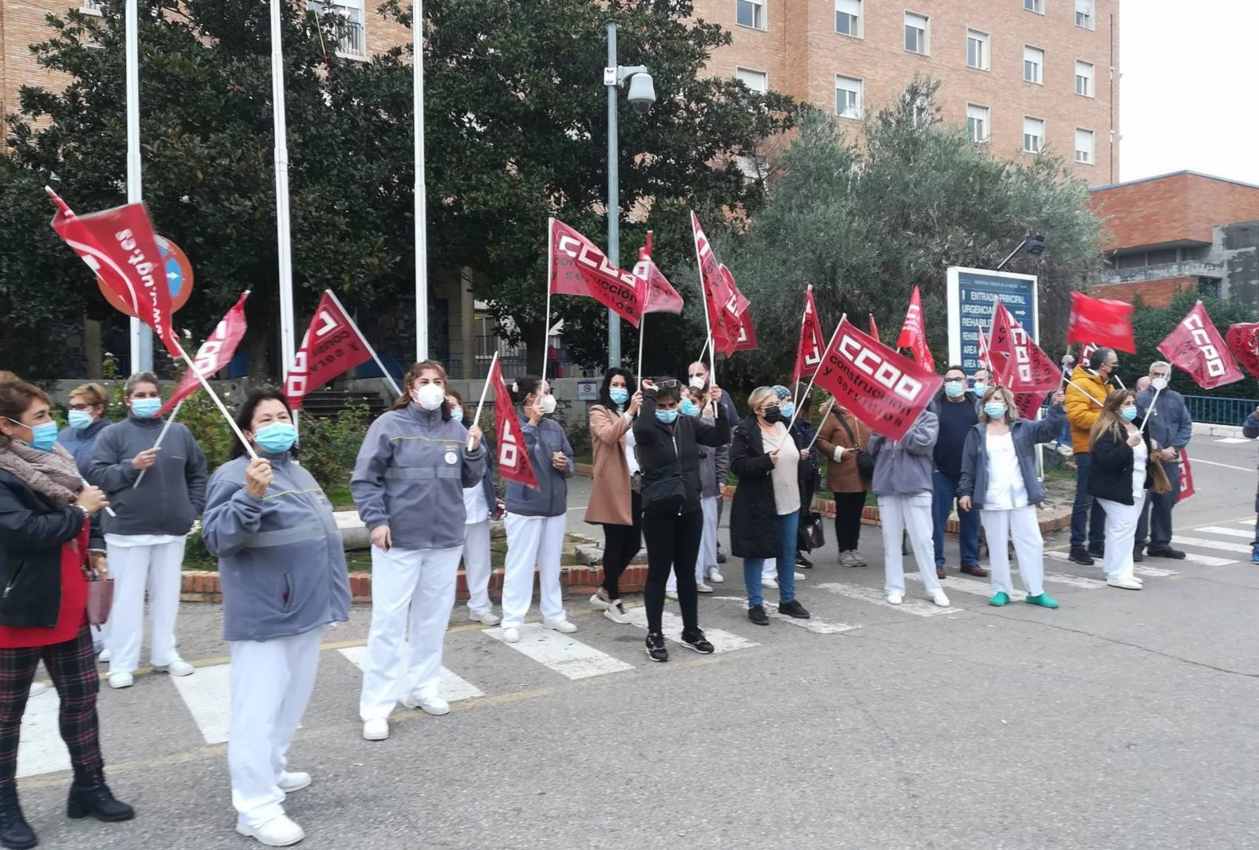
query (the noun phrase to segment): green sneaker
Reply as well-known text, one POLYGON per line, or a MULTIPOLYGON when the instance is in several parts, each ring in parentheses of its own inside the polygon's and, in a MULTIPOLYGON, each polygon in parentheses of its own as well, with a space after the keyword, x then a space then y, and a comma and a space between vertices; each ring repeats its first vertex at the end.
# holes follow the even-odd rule
POLYGON ((1034 596, 1028 595, 1025 601, 1029 604, 1035 605, 1049 609, 1056 609, 1060 606, 1057 601, 1046 593, 1034 596))
POLYGON ((990 600, 990 605, 998 607, 1005 606, 1010 601, 1008 595, 1004 592, 998 592, 992 596, 990 600))

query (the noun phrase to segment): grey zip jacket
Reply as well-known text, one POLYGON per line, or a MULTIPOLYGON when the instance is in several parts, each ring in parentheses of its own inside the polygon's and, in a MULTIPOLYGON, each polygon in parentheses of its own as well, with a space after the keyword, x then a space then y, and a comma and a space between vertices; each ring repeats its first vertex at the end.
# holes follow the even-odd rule
POLYGON ((891 441, 879 434, 872 434, 867 449, 875 459, 872 489, 876 496, 911 496, 933 492, 932 476, 934 447, 938 436, 938 417, 928 409, 924 409, 900 441, 891 441))
POLYGON ((574 474, 573 450, 564 430, 557 421, 543 417, 535 427, 522 416, 520 420, 526 446, 539 486, 537 490, 512 481, 508 482, 506 494, 506 508, 508 512, 522 516, 553 517, 565 514, 567 510, 567 478, 574 474), (566 455, 567 464, 562 473, 554 468, 551 460, 553 452, 562 452, 566 455))
POLYGON ((150 467, 138 487, 132 488, 141 472, 132 466, 132 459, 142 451, 153 447, 163 426, 163 419, 130 417, 103 429, 97 438, 88 480, 106 492, 116 516, 104 515, 103 525, 105 534, 134 535, 186 535, 206 505, 207 461, 191 432, 183 423, 173 422, 163 441, 154 464, 150 467))
POLYGON ((218 557, 224 614, 224 639, 230 641, 249 640, 258 641, 303 634, 331 623, 347 621, 351 597, 342 540, 331 504, 311 474, 286 453, 278 455, 262 455, 272 462, 273 481, 261 500, 247 493, 243 479, 251 458, 243 455, 220 466, 209 481, 209 501, 203 517, 203 539, 210 552, 218 557))
POLYGON ((351 493, 359 514, 370 531, 387 524, 393 546, 403 550, 448 549, 464 545, 466 515, 462 489, 481 485, 485 469, 484 445, 467 452, 467 429, 459 422, 450 418, 445 405, 435 411, 425 411, 413 402, 402 409, 386 411, 372 423, 360 449, 351 480, 351 493))
MULTIPOLYGON (((1060 405, 1051 408, 1048 416, 1039 421, 1019 419, 1010 423, 1011 435, 1024 487, 1027 493, 1029 504, 1039 506, 1045 499, 1044 488, 1036 473, 1035 446, 1056 439, 1061 433, 1066 417, 1064 408, 1060 405)), ((962 469, 957 496, 971 496, 974 510, 982 509, 989 482, 989 458, 987 448, 987 424, 981 421, 968 434, 963 453, 962 469)))

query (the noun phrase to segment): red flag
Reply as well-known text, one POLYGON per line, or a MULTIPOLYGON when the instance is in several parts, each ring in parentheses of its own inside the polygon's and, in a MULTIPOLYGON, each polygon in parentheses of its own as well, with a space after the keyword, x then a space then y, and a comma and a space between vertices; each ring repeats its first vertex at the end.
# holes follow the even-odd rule
POLYGON ((1179 450, 1181 462, 1181 489, 1176 503, 1178 503, 1192 497, 1195 493, 1194 479, 1189 456, 1186 449, 1183 448, 1179 450))
POLYGON ((501 477, 535 489, 540 487, 530 460, 521 426, 508 389, 502 376, 501 363, 496 361, 487 379, 495 396, 497 471, 501 477))
POLYGON ((726 304, 730 297, 726 281, 716 257, 695 213, 691 211, 691 218, 693 237, 710 336, 712 337, 714 350, 723 353, 729 353, 735 340, 731 339, 722 316, 722 307, 726 304))
POLYGON ((718 313, 719 321, 723 325, 725 344, 717 347, 718 353, 728 356, 739 350, 755 349, 757 346, 754 327, 748 309, 750 301, 740 292, 731 271, 722 263, 718 269, 722 284, 719 293, 724 296, 718 313))
POLYGON ((639 250, 639 260, 633 271, 639 293, 639 300, 643 315, 654 312, 666 312, 679 314, 683 311, 684 301, 682 297, 660 271, 651 258, 652 234, 649 230, 644 246, 639 250))
POLYGON ((1043 394, 1057 389, 1061 383, 1062 374, 1060 366, 1040 348, 1008 310, 999 300, 995 301, 991 336, 987 344, 990 361, 994 367, 995 382, 1005 387, 1015 394, 1036 394, 1043 401, 1043 394))
POLYGON ((1186 372, 1204 389, 1211 389, 1240 380, 1244 377, 1233 358, 1226 344, 1211 320, 1202 302, 1198 301, 1186 316, 1158 346, 1158 351, 1164 355, 1170 363, 1186 372))
POLYGON ((247 328, 244 307, 250 292, 246 290, 231 309, 226 313, 213 332, 199 348, 193 360, 193 366, 185 371, 177 388, 159 412, 159 416, 164 416, 182 400, 197 391, 201 385, 197 375, 209 380, 230 362, 247 328))
POLYGON ((329 292, 324 292, 287 376, 285 392, 291 407, 296 410, 301 408, 304 396, 349 370, 371 359, 371 354, 354 322, 342 309, 329 292))
POLYGON ((915 286, 912 292, 904 323, 896 344, 897 348, 906 348, 910 350, 916 360, 932 371, 935 367, 927 341, 921 303, 919 287, 915 286))
POLYGON ((838 401, 873 430, 891 439, 901 439, 942 386, 943 379, 919 361, 901 355, 856 328, 844 317, 824 352, 816 383, 834 395, 838 401))
POLYGON ((750 310, 746 310, 738 318, 737 334, 733 344, 733 351, 757 349, 758 345, 755 326, 753 322, 750 310))
POLYGON ((1021 393, 1015 395, 1015 402, 1019 412, 1019 416, 1024 419, 1035 419, 1044 402, 1045 397, 1049 393, 1039 392, 1021 393))
POLYGON ((1136 352, 1132 318, 1133 308, 1131 304, 1119 301, 1094 298, 1077 291, 1071 293, 1072 303, 1067 338, 1068 345, 1073 342, 1092 343, 1130 353, 1136 352))
POLYGON ((821 361, 821 353, 825 346, 825 339, 813 296, 812 285, 806 288, 804 311, 802 317, 800 337, 798 344, 791 385, 793 387, 804 377, 809 377, 815 374, 821 361))
POLYGON ((868 313, 869 325, 869 335, 877 341, 881 341, 879 330, 873 313, 868 313))
POLYGON ((636 328, 641 314, 637 281, 633 273, 612 266, 603 252, 581 233, 552 217, 549 221, 548 285, 550 293, 591 297, 614 311, 636 328))
POLYGON ((1254 377, 1259 378, 1259 323, 1240 323, 1231 325, 1226 333, 1226 339, 1229 349, 1242 367, 1254 377))
POLYGON ((171 297, 165 273, 165 267, 147 211, 141 202, 80 216, 72 212, 63 200, 50 189, 45 189, 58 209, 50 225, 54 230, 122 301, 130 306, 132 314, 150 326, 172 356, 181 357, 181 350, 171 325, 171 297))

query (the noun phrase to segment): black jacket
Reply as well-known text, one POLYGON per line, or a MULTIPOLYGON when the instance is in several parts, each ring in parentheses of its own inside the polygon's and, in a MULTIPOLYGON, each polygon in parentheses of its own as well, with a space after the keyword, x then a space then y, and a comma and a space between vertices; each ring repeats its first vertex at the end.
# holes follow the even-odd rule
POLYGON ((743 418, 735 429, 731 446, 731 468, 738 480, 731 511, 730 529, 731 551, 735 556, 745 558, 773 558, 780 551, 777 542, 777 513, 772 480, 773 461, 765 452, 760 428, 754 414, 743 418))
POLYGON ((794 442, 801 455, 797 468, 801 501, 807 512, 811 509, 811 503, 821 479, 820 465, 815 440, 816 428, 801 416, 792 427, 791 432, 794 442), (809 458, 804 457, 807 448, 809 452, 809 458))
POLYGON ((656 399, 654 391, 644 391, 643 405, 633 427, 637 457, 642 473, 642 503, 644 513, 668 512, 678 514, 700 511, 701 484, 699 473, 699 444, 716 449, 730 442, 731 429, 723 406, 718 404, 718 416, 714 424, 707 424, 697 417, 679 415, 672 426, 663 425, 656 417, 656 399))
POLYGON ((59 509, 8 472, 0 471, 0 625, 14 627, 56 627, 61 599, 61 546, 78 535, 86 519, 85 513, 73 505, 59 509))
MULTIPOLYGON (((1134 452, 1125 440, 1117 440, 1109 431, 1099 436, 1091 451, 1091 463, 1088 474, 1088 489, 1091 496, 1127 505, 1134 505, 1133 482, 1134 452)), ((1147 452, 1151 452, 1148 432, 1143 432, 1147 452)), ((1151 483, 1147 474, 1143 486, 1147 490, 1151 483)))

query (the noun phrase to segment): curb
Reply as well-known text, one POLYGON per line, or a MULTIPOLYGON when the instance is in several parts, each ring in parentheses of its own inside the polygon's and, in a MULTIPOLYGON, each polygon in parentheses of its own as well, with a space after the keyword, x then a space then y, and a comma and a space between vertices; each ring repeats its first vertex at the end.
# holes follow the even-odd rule
POLYGON ((1195 435, 1204 435, 1218 437, 1245 438, 1241 426, 1236 426, 1194 422, 1192 425, 1192 433, 1195 435))

